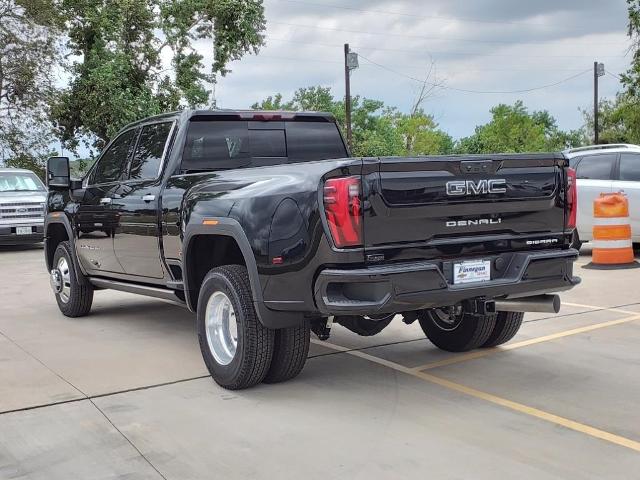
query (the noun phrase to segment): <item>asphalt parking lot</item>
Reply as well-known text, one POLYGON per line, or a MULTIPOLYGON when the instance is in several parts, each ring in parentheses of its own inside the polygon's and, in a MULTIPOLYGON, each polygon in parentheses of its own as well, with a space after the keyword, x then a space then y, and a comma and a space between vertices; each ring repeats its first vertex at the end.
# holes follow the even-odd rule
POLYGON ((231 393, 220 388, 208 377, 197 344, 193 316, 180 306, 110 290, 96 293, 91 316, 73 320, 60 314, 50 291, 41 248, 0 247, 0 479, 143 478, 155 479, 248 478, 497 478, 633 478, 640 469, 640 270, 599 271, 581 268, 591 259, 586 248, 576 270, 584 284, 562 296, 564 304, 559 315, 527 314, 519 335, 502 348, 459 354, 444 353, 428 343, 417 324, 406 326, 397 320, 378 337, 360 338, 336 325, 329 343, 314 341, 304 373, 291 382, 231 393))

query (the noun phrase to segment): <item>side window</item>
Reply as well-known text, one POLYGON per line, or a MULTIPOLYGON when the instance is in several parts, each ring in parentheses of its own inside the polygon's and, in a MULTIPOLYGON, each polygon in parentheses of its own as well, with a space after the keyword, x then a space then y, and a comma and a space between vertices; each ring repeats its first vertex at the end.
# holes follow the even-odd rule
POLYGON ((620 159, 620 170, 619 179, 626 181, 640 181, 640 154, 622 153, 620 159))
POLYGON ((610 180, 612 168, 616 160, 617 154, 602 154, 600 155, 591 155, 583 157, 577 167, 577 179, 587 179, 610 180))
POLYGON ((172 126, 172 122, 168 122, 143 126, 130 167, 129 178, 134 179, 154 179, 158 177, 164 151, 167 140, 172 126))
POLYGON ((113 182, 120 180, 122 172, 127 162, 129 154, 134 142, 136 130, 132 129, 125 132, 116 139, 103 154, 99 159, 98 162, 89 179, 89 184, 99 184, 113 182))

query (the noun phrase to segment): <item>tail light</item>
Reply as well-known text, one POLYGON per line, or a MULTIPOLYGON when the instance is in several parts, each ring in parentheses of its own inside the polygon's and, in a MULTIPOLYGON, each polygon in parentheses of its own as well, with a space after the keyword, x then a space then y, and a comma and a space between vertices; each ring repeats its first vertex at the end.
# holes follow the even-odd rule
POLYGON ((568 168, 567 171, 567 199, 568 215, 567 228, 576 228, 577 208, 577 186, 576 171, 572 168, 568 168))
POLYGON ((327 220, 334 243, 339 248, 358 246, 362 245, 362 216, 361 183, 359 177, 353 176, 349 177, 333 178, 326 181, 324 187, 324 206, 327 220))

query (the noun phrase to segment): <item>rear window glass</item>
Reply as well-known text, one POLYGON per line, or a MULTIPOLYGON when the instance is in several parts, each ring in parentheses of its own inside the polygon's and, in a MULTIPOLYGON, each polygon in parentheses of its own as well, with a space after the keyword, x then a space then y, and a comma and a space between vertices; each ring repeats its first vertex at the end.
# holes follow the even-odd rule
POLYGON ((620 159, 620 180, 627 181, 640 181, 640 154, 634 154, 622 153, 620 159))
POLYGON ((261 122, 199 120, 190 122, 183 154, 182 171, 196 171, 237 168, 256 166, 272 165, 346 157, 347 153, 336 125, 328 122, 261 122))
POLYGON ((577 167, 577 179, 587 179, 610 180, 612 168, 618 154, 603 154, 597 155, 585 156, 579 163, 577 167))
POLYGON ((252 157, 287 157, 285 134, 284 128, 277 130, 249 130, 249 148, 252 157))

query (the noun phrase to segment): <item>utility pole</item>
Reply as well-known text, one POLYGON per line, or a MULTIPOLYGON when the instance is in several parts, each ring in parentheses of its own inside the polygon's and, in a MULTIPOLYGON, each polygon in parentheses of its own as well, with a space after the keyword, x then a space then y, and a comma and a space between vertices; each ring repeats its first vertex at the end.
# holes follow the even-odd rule
POLYGON ((350 51, 349 44, 345 42, 344 47, 344 56, 345 64, 344 62, 345 74, 345 118, 347 138, 347 142, 350 152, 352 148, 352 138, 351 115, 351 104, 350 81, 350 71, 348 63, 348 59, 350 51))
POLYGON ((352 147, 352 135, 351 112, 350 74, 351 70, 358 68, 358 54, 350 51, 349 44, 345 43, 344 46, 344 52, 345 84, 345 118, 347 138, 347 144, 351 153, 352 147))
POLYGON ((599 144, 599 117, 598 119, 599 111, 599 96, 598 91, 599 77, 604 75, 605 71, 604 68, 604 64, 596 61, 594 63, 594 112, 593 116, 594 120, 594 144, 597 145, 599 144))

